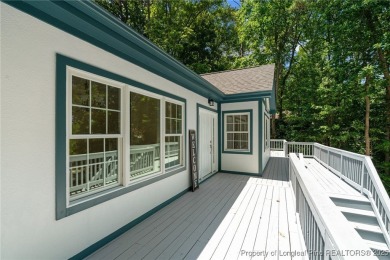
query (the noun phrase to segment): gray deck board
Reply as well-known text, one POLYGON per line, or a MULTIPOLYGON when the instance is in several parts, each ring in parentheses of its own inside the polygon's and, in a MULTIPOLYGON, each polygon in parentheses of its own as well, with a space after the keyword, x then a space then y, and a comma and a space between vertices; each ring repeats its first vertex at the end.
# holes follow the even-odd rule
MULTIPOLYGON (((200 185, 200 189, 195 192, 190 192, 173 202, 88 257, 88 259, 228 259, 250 259, 250 257, 242 254, 242 250, 249 252, 254 251, 276 250, 289 251, 293 250, 302 251, 304 247, 299 238, 299 232, 296 222, 294 207, 290 205, 292 196, 291 189, 288 183, 288 159, 272 157, 263 178, 219 173, 200 185)), ((262 259, 262 257, 255 257, 255 259, 262 259)))

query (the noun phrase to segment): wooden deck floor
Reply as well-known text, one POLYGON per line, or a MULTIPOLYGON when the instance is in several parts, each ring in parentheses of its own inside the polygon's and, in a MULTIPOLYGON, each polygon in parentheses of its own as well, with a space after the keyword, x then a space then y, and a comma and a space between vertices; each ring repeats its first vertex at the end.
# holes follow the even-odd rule
MULTIPOLYGON (((288 166, 288 159, 287 163, 271 161, 267 168, 268 174, 261 178, 238 175, 218 173, 200 185, 200 189, 193 193, 187 193, 93 254, 87 259, 251 259, 250 253, 258 254, 254 259, 263 259, 266 253, 268 259, 278 259, 279 252, 286 253, 296 251, 302 252, 304 247, 300 237, 300 231, 295 221, 294 203, 291 194, 291 189, 287 181, 286 173, 282 173, 284 167, 288 166)), ((279 259, 292 259, 291 255, 285 257, 279 256, 279 259)))

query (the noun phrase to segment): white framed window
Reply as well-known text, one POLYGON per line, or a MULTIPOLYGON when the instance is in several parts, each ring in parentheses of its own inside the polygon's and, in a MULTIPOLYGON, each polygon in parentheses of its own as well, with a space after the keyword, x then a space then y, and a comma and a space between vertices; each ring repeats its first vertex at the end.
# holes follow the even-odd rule
POLYGON ((251 116, 250 112, 239 112, 235 113, 224 113, 224 151, 245 152, 249 152, 251 148, 251 116))
POLYGON ((67 71, 67 191, 68 206, 78 203, 88 197, 100 196, 102 191, 124 188, 164 174, 171 170, 184 165, 185 152, 183 148, 184 136, 184 118, 185 108, 184 103, 164 96, 69 67, 67 71))
POLYGON ((122 182, 121 175, 121 141, 123 138, 121 128, 122 107, 121 103, 122 89, 118 85, 81 72, 71 71, 69 78, 68 76, 69 84, 69 118, 68 131, 69 135, 68 140, 68 191, 69 201, 75 200, 86 195, 92 194, 105 189, 117 186, 122 182))
POLYGON ((183 165, 183 122, 184 124, 183 115, 183 105, 181 104, 166 101, 165 104, 165 167, 169 168, 183 165))

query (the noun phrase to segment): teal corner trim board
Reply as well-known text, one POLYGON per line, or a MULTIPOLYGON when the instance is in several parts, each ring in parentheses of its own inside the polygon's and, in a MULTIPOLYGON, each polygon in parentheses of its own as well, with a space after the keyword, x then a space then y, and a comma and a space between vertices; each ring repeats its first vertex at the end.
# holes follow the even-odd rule
POLYGON ((263 167, 263 138, 264 125, 263 110, 263 100, 259 100, 258 103, 258 108, 259 114, 258 116, 259 120, 258 125, 259 129, 258 134, 259 132, 259 140, 258 138, 259 144, 258 150, 259 156, 259 164, 258 168, 259 174, 261 177, 263 173, 262 169, 263 167))
POLYGON ((218 164, 218 171, 221 171, 222 153, 222 124, 221 117, 222 119, 221 108, 221 103, 218 103, 218 107, 217 105, 218 111, 218 148, 219 146, 218 153, 218 159, 219 157, 218 164))
POLYGON ((69 259, 74 260, 76 260, 83 259, 90 255, 102 247, 126 232, 135 226, 155 213, 161 209, 165 207, 185 194, 190 191, 190 187, 171 198, 159 205, 142 215, 129 223, 119 229, 102 239, 90 246, 74 256, 69 259))
POLYGON ((228 110, 222 111, 222 128, 221 137, 222 135, 221 147, 222 153, 237 154, 253 154, 253 109, 248 109, 246 110, 228 110), (225 150, 225 139, 225 115, 228 114, 234 114, 237 113, 249 113, 250 128, 249 129, 250 142, 249 143, 250 147, 249 151, 239 151, 229 150, 225 150))
POLYGON ((56 135, 55 142, 55 165, 56 209, 56 220, 58 220, 81 211, 112 199, 166 178, 183 171, 187 170, 187 162, 181 167, 174 169, 156 177, 137 184, 126 187, 116 187, 109 191, 103 191, 99 194, 94 194, 94 197, 81 199, 78 204, 67 206, 66 189, 67 182, 66 179, 66 147, 67 141, 66 128, 66 117, 67 119, 66 109, 67 105, 66 100, 67 93, 66 88, 67 80, 66 67, 68 66, 123 83, 164 96, 183 102, 185 111, 184 116, 185 123, 184 136, 185 140, 184 144, 185 154, 185 158, 187 158, 187 108, 186 99, 175 95, 146 85, 105 70, 93 66, 59 54, 56 54, 56 102, 55 107, 56 111, 55 124, 55 131, 56 135))

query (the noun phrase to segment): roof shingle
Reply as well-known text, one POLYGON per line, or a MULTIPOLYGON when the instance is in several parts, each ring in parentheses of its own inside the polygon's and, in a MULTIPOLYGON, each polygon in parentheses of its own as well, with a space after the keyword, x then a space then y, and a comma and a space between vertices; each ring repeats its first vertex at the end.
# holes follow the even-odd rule
POLYGON ((268 91, 272 90, 273 85, 274 73, 274 64, 269 64, 256 67, 218 72, 213 73, 201 74, 203 78, 219 89, 225 94, 233 94, 254 92, 263 91, 268 91))

